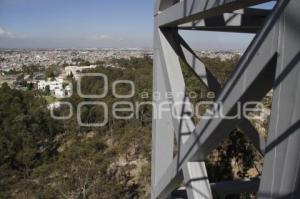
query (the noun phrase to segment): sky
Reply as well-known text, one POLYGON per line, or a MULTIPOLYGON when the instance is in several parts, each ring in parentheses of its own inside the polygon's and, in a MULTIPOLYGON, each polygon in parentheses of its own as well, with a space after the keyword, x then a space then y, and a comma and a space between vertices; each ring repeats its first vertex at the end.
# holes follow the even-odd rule
MULTIPOLYGON (((153 0, 0 0, 0 48, 102 48, 106 47, 121 48, 152 48, 153 26, 153 0)), ((183 31, 182 36, 194 47, 198 49, 244 49, 249 43, 254 36, 250 34, 245 34, 217 33, 205 32, 189 33, 192 31, 183 31)), ((265 5, 266 9, 271 5, 265 5)))

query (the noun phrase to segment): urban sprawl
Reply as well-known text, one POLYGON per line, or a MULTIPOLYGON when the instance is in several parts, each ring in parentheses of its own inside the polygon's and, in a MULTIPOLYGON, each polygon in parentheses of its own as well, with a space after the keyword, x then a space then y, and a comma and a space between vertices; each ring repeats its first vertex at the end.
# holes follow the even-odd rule
MULTIPOLYGON (((131 59, 132 57, 139 58, 146 56, 153 57, 152 49, 69 49, 35 49, 31 50, 27 49, 2 49, 0 52, 0 85, 5 82, 11 87, 18 89, 27 89, 29 83, 35 89, 44 90, 44 91, 48 89, 52 96, 59 98, 70 94, 71 87, 65 84, 66 77, 71 75, 76 79, 83 70, 94 68, 100 63, 107 67, 116 67, 123 68, 123 66, 115 65, 114 59, 131 59), (50 73, 56 73, 54 75, 50 73)), ((230 59, 234 56, 241 54, 235 51, 197 51, 197 55, 200 57, 208 57, 213 58, 218 57, 222 60, 230 59)))

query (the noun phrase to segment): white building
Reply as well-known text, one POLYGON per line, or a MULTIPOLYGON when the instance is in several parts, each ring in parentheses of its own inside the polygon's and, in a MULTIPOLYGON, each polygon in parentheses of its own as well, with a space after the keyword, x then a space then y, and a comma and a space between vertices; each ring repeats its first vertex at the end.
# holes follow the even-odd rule
POLYGON ((70 84, 64 87, 64 83, 63 79, 57 79, 53 81, 50 81, 48 78, 48 81, 42 80, 38 82, 38 89, 41 90, 45 90, 47 86, 48 87, 49 87, 50 92, 56 97, 60 98, 65 97, 69 97, 71 95, 72 91, 72 86, 70 84))
POLYGON ((75 79, 78 79, 79 75, 78 73, 83 71, 82 70, 88 69, 92 69, 97 67, 97 65, 92 65, 88 66, 66 66, 65 69, 65 74, 67 75, 71 75, 72 73, 75 79))
POLYGON ((55 102, 50 104, 46 107, 50 110, 51 108, 52 110, 55 109, 59 108, 61 105, 61 103, 59 102, 55 102))

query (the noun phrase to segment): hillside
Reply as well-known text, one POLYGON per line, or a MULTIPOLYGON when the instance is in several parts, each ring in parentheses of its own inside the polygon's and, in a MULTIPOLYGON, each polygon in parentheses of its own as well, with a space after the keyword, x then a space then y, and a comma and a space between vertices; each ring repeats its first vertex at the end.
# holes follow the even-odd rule
MULTIPOLYGON (((79 127, 76 113, 68 120, 53 120, 50 116, 45 97, 35 90, 27 91, 21 91, 10 89, 5 83, 0 89, 0 198, 96 198, 110 199, 117 198, 149 198, 150 188, 151 126, 151 105, 141 105, 130 120, 116 119, 110 110, 108 114, 108 121, 104 127, 79 127)), ((81 98, 76 91, 77 82, 70 77, 69 81, 73 82, 73 96, 66 100, 71 103, 75 113, 80 102, 103 102, 108 105, 108 111, 117 102, 150 102, 152 94, 152 60, 146 56, 145 58, 119 59, 114 60, 114 65, 121 67, 106 67, 100 64, 96 68, 83 71, 87 73, 100 73, 108 75, 108 95, 101 99, 95 99, 81 98), (119 99, 113 96, 112 89, 114 80, 132 80, 135 85, 135 96, 125 99, 119 99)), ((212 181, 236 179, 248 177, 255 177, 260 171, 261 160, 258 154, 246 138, 236 129, 230 137, 209 155, 207 161, 208 173, 212 181)), ((239 58, 223 61, 216 58, 203 58, 204 62, 209 65, 219 81, 223 85, 239 58)), ((81 120, 86 123, 95 123, 103 120, 103 111, 100 107, 88 106, 82 106, 81 120)), ((188 91, 202 92, 207 93, 208 91, 192 72, 183 63, 183 71, 188 91)), ((96 77, 82 78, 81 85, 84 94, 99 94, 103 85, 102 79, 96 77)), ((131 88, 125 85, 120 85, 117 92, 123 94, 129 93, 131 88)), ((67 115, 69 111, 62 105, 54 114, 67 115)), ((193 104, 202 99, 197 98, 192 100, 193 104)), ((128 116, 125 112, 122 116, 128 116)))

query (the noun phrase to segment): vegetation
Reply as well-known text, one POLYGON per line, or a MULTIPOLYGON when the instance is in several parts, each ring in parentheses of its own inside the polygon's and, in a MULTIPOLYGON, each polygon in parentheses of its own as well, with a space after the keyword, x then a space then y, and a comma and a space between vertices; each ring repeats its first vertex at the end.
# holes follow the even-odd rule
POLYGON ((46 78, 50 78, 52 80, 56 79, 54 78, 56 77, 55 72, 53 69, 49 67, 50 68, 47 68, 45 72, 45 76, 46 78))
POLYGON ((73 57, 72 62, 75 62, 77 64, 75 65, 82 66, 88 66, 92 64, 90 62, 85 60, 81 58, 74 58, 73 57))
POLYGON ((33 65, 25 66, 25 64, 22 68, 22 72, 25 74, 26 74, 30 75, 31 79, 33 77, 35 73, 42 72, 44 71, 44 67, 40 65, 33 65))
POLYGON ((22 72, 15 69, 12 69, 8 71, 4 71, 2 72, 6 75, 17 75, 21 73, 22 72))
MULTIPOLYGON (((59 121, 51 119, 47 105, 52 99, 43 96, 37 92, 31 91, 24 92, 10 89, 5 83, 0 90, 0 171, 0 198, 137 198, 147 198, 149 194, 150 177, 151 107, 145 106, 141 110, 142 119, 118 120, 109 115, 108 124, 102 128, 95 128, 79 127, 75 113, 69 121, 59 121)), ((106 68, 100 64, 93 72, 100 72, 106 74, 109 80, 109 87, 111 88, 113 80, 121 80, 126 79, 134 81, 137 85, 135 96, 128 101, 138 100, 140 92, 151 91, 152 81, 152 60, 148 58, 125 62, 130 63, 127 70, 106 68)), ((83 107, 82 120, 86 122, 93 122, 101 119, 101 110, 96 107, 83 107)), ((82 80, 82 86, 84 93, 97 93, 101 85, 101 81, 87 78, 82 80)), ((81 99, 74 90, 72 97, 68 99, 72 104, 75 112, 78 104, 82 101, 86 101, 90 99, 81 99)), ((101 100, 110 105, 117 100, 110 91, 107 96, 101 100)), ((68 110, 63 106, 54 113, 60 115, 67 114, 68 110)), ((119 93, 127 92, 130 88, 120 86, 119 93)), ((125 60, 118 60, 120 65, 124 64, 125 60)), ((76 82, 74 81, 73 88, 76 89, 76 82)))
POLYGON ((53 161, 57 152, 55 150, 55 142, 51 142, 62 130, 56 121, 52 120, 46 108, 47 104, 41 96, 36 96, 35 93, 29 91, 25 92, 10 89, 5 82, 0 89, 0 173, 0 196, 4 198, 12 197, 12 193, 19 189, 28 189, 26 181, 29 179, 33 170, 41 165, 49 163, 53 161))
POLYGON ((50 95, 45 95, 44 98, 47 102, 49 104, 56 102, 57 100, 55 97, 49 94, 50 95))
MULTIPOLYGON (((138 112, 139 117, 128 120, 115 119, 109 111, 107 124, 102 127, 80 127, 77 122, 77 117, 75 113, 69 120, 52 120, 46 105, 54 100, 49 96, 45 97, 33 90, 21 91, 11 89, 4 83, 0 89, 0 198, 95 198, 113 199, 126 198, 149 198, 150 190, 151 119, 152 109, 150 105, 142 105, 138 112)), ((208 174, 212 181, 239 179, 246 177, 251 177, 249 170, 255 167, 254 161, 259 162, 257 154, 252 146, 243 134, 237 129, 230 134, 229 138, 209 155, 207 161, 208 174), (238 167, 231 164, 234 160, 238 167)), ((107 74, 109 91, 106 97, 96 101, 106 102, 110 111, 114 103, 120 101, 112 95, 112 83, 116 80, 132 80, 135 84, 135 95, 131 98, 121 100, 130 102, 143 102, 151 100, 152 92, 152 60, 148 57, 143 58, 119 59, 113 60, 114 64, 123 68, 110 68, 104 67, 102 62, 97 62, 98 68, 83 71, 107 74), (148 98, 142 97, 142 93, 148 93, 148 98)), ((209 67, 222 86, 230 74, 237 59, 226 61, 205 58, 203 60, 209 67)), ((86 123, 98 122, 103 120, 103 108, 89 105, 81 107, 81 120, 86 123)), ((82 78, 81 89, 86 94, 101 94, 104 82, 102 78, 93 77, 82 78)), ((188 91, 202 92, 207 93, 207 89, 184 64, 182 67, 188 91)), ((77 110, 78 104, 83 101, 95 101, 95 99, 83 99, 79 97, 76 91, 77 84, 73 78, 69 77, 73 84, 73 95, 66 100, 72 104, 74 114, 77 110)), ((131 89, 128 85, 122 84, 117 87, 118 94, 128 94, 131 89)), ((55 115, 68 115, 69 111, 67 107, 62 106, 55 111, 55 115)), ((193 104, 208 97, 192 99, 193 104)))

